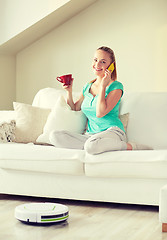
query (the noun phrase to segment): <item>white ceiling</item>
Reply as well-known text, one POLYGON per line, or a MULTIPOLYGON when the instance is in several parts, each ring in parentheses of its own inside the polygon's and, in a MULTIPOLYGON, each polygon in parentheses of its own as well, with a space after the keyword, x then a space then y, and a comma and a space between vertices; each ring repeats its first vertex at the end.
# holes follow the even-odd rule
POLYGON ((11 54, 15 55, 16 54, 23 49, 39 39, 54 29, 70 19, 71 18, 88 7, 92 4, 98 0, 71 0, 41 20, 19 34, 0 46, 0 54, 11 54))

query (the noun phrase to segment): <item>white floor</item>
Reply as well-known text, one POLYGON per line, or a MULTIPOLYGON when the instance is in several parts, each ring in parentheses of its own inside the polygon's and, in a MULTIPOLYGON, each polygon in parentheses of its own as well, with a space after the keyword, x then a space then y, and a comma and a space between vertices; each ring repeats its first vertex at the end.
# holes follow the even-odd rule
POLYGON ((161 225, 158 220, 158 207, 117 204, 74 201, 55 199, 34 198, 0 195, 0 214, 1 218, 0 225, 0 240, 89 240, 87 239, 94 240, 167 240, 167 233, 161 233, 161 225), (69 207, 70 215, 69 220, 63 223, 46 226, 35 226, 24 224, 14 218, 14 210, 17 205, 29 202, 41 202, 49 201, 65 204, 69 207))

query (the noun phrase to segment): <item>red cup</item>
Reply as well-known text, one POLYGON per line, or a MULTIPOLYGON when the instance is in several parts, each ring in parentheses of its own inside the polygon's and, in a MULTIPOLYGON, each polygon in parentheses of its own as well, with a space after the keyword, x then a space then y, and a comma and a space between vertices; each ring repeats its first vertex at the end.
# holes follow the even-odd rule
POLYGON ((65 85, 70 85, 72 80, 72 74, 66 74, 68 75, 63 75, 59 77, 56 78, 57 80, 65 85))

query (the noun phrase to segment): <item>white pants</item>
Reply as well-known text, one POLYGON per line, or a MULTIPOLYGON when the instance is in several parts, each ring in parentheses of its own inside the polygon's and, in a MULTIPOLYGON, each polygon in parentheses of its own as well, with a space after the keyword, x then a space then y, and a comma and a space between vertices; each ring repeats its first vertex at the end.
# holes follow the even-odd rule
POLYGON ((102 132, 97 133, 92 135, 88 134, 83 134, 85 135, 73 133, 66 131, 55 131, 50 134, 50 141, 53 146, 61 148, 78 149, 83 149, 89 153, 90 154, 97 154, 109 151, 123 150, 127 150, 127 146, 126 141, 127 143, 126 135, 120 128, 116 127, 112 127, 102 132))

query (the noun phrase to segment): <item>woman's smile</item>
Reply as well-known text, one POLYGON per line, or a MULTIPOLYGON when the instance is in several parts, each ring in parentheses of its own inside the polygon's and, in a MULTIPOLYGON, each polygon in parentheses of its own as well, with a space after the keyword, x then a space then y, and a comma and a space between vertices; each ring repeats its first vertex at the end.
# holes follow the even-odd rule
POLYGON ((104 69, 95 67, 93 68, 97 71, 102 71, 104 69))

